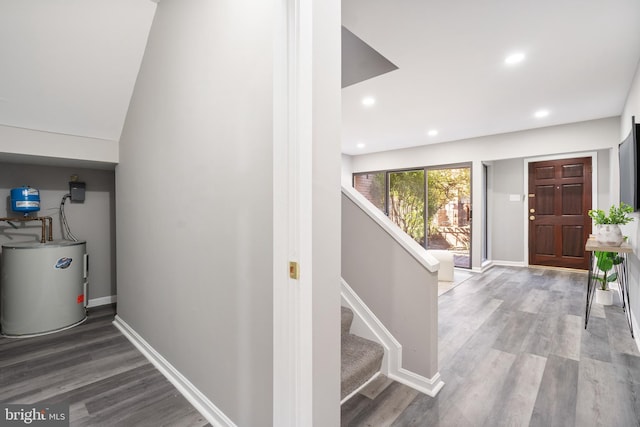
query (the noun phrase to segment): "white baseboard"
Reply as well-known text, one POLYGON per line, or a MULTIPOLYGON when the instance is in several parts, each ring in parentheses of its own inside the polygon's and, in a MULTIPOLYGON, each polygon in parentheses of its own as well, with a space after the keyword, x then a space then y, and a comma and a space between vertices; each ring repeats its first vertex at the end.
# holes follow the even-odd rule
POLYGON ((633 328, 634 334, 634 339, 637 347, 640 352, 640 326, 635 316, 633 311, 630 311, 631 317, 631 323, 633 328))
POLYGON ((434 398, 445 384, 440 378, 440 374, 436 373, 431 379, 427 378, 402 368, 402 346, 393 336, 383 324, 342 278, 341 295, 343 300, 345 300, 354 313, 354 316, 358 316, 361 320, 384 348, 385 356, 383 360, 384 365, 381 370, 383 374, 392 379, 426 394, 434 398))
POLYGON ((486 260, 482 262, 481 267, 474 267, 474 270, 477 270, 477 272, 482 273, 490 269, 494 266, 494 264, 492 260, 486 260))
POLYGON ((168 379, 189 402, 215 427, 237 427, 233 422, 203 394, 185 377, 165 359, 122 319, 116 315, 113 323, 136 348, 168 379))
POLYGON ((112 304, 117 302, 117 298, 116 294, 111 296, 102 297, 91 299, 89 299, 87 304, 87 308, 91 308, 99 306, 112 304))
POLYGON ((516 267, 526 267, 527 265, 522 261, 512 261, 496 260, 492 260, 491 263, 494 266, 516 267))
POLYGON ((432 397, 435 397, 444 385, 444 383, 441 379, 439 373, 437 373, 430 379, 414 373, 403 368, 399 368, 397 371, 390 375, 389 378, 415 389, 432 397))

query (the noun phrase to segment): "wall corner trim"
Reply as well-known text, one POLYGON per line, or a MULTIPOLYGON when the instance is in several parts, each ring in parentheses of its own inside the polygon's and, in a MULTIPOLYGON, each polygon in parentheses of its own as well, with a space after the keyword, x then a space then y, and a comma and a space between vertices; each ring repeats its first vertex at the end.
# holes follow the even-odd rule
POLYGON ((131 327, 116 314, 113 325, 120 330, 123 334, 178 390, 207 420, 213 427, 238 427, 233 422, 203 394, 185 377, 165 359, 131 327))

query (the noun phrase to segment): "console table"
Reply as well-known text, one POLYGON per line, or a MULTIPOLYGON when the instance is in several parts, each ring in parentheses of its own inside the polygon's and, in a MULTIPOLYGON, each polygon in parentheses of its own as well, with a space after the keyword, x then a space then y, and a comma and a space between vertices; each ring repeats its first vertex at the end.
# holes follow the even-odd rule
POLYGON ((594 253, 597 251, 618 253, 624 259, 621 263, 614 266, 619 286, 619 292, 622 303, 622 308, 625 313, 632 337, 634 337, 631 315, 629 307, 629 292, 627 262, 627 254, 632 253, 633 249, 626 241, 620 246, 608 246, 598 243, 594 237, 590 236, 585 245, 585 250, 590 252, 590 265, 588 277, 586 302, 585 317, 585 330, 587 326, 596 287, 598 282, 595 278, 602 273, 598 267, 596 258, 594 253))

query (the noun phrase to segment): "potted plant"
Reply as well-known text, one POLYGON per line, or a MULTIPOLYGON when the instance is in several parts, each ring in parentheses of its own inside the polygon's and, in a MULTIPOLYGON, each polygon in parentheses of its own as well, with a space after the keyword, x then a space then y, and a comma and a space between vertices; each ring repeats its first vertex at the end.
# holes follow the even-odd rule
POLYGON ((612 305, 613 301, 613 293, 609 288, 609 284, 617 280, 617 272, 609 273, 615 265, 617 265, 623 262, 623 258, 618 253, 603 251, 595 251, 594 253, 598 269, 602 272, 602 276, 594 275, 593 279, 600 283, 600 287, 596 289, 596 303, 607 305, 612 305))
POLYGON ((620 246, 625 239, 621 231, 619 226, 633 221, 633 219, 629 214, 634 211, 632 207, 624 203, 620 203, 618 207, 613 204, 609 210, 608 216, 602 209, 589 210, 588 215, 594 220, 596 227, 595 237, 598 242, 604 245, 613 246, 620 246))
MULTIPOLYGON (((609 210, 608 216, 602 209, 589 210, 588 214, 594 221, 596 228, 595 238, 597 242, 603 245, 614 247, 619 246, 624 242, 625 238, 622 234, 619 226, 633 221, 633 218, 629 214, 634 211, 632 207, 624 203, 620 203, 618 207, 613 204, 609 210)), ((616 252, 602 251, 595 251, 594 254, 596 258, 597 269, 602 272, 602 276, 597 275, 593 278, 600 283, 600 287, 596 291, 596 302, 605 305, 611 305, 613 301, 613 293, 609 288, 609 284, 617 280, 617 272, 609 273, 613 267, 623 262, 623 258, 616 252)))

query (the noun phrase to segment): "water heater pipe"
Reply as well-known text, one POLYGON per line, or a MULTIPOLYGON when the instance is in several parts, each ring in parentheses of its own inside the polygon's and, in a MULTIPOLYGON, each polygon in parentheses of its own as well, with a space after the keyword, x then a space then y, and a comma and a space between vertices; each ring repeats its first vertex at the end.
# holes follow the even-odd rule
POLYGON ((48 236, 48 240, 51 241, 53 240, 52 229, 53 222, 52 217, 3 217, 5 218, 0 218, 0 222, 5 221, 9 223, 14 222, 22 222, 37 221, 41 221, 41 239, 40 243, 46 243, 46 222, 48 221, 49 225, 48 236))

